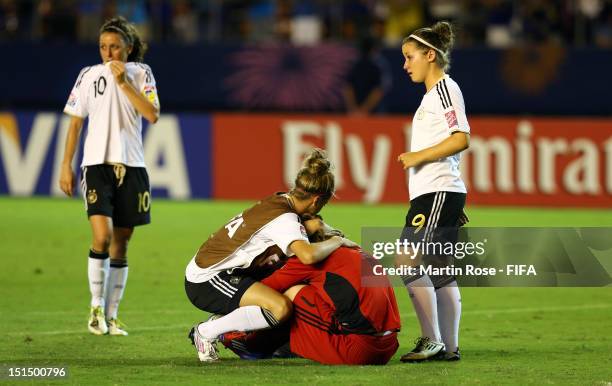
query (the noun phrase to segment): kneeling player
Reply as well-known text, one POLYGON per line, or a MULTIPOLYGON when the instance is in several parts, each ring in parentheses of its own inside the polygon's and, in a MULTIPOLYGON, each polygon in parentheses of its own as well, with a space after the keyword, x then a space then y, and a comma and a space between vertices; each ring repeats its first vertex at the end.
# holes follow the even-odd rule
MULTIPOLYGON (((293 301, 294 317, 290 323, 288 335, 291 353, 325 364, 386 364, 398 349, 397 332, 400 328, 400 319, 394 292, 386 277, 378 277, 366 287, 362 283, 362 269, 371 270, 371 258, 360 250, 348 248, 339 248, 324 261, 314 265, 305 265, 295 258, 290 258, 284 266, 261 282, 284 294, 293 301)), ((223 341, 226 346, 232 348, 244 357, 255 357, 247 351, 272 352, 281 341, 282 331, 271 330, 266 332, 228 335, 223 341)), ((310 241, 320 240, 321 233, 317 232, 310 241)), ((311 221, 305 225, 311 229, 311 221)))

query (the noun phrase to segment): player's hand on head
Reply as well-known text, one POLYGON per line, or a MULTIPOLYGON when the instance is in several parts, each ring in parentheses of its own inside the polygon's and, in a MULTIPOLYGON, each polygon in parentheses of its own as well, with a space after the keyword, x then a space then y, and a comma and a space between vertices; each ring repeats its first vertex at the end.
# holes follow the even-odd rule
POLYGON ((350 248, 356 248, 354 249, 360 248, 359 244, 356 243, 351 240, 344 237, 341 237, 342 241, 342 246, 350 248))
POLYGON ((330 228, 325 230, 325 236, 327 237, 338 236, 343 237, 345 236, 343 232, 337 229, 331 228, 330 226, 330 228))
POLYGON ((407 153, 403 153, 398 156, 398 162, 402 162, 403 169, 408 169, 408 168, 417 166, 422 163, 421 157, 419 153, 415 152, 405 152, 407 153))
POLYGON ((117 84, 121 85, 121 84, 125 83, 126 79, 125 72, 125 63, 120 61, 114 60, 109 62, 108 61, 108 66, 116 80, 117 84))
POLYGON ((59 182, 60 188, 66 195, 71 197, 73 193, 74 184, 74 180, 75 176, 71 168, 69 167, 62 167, 60 175, 60 179, 59 182))

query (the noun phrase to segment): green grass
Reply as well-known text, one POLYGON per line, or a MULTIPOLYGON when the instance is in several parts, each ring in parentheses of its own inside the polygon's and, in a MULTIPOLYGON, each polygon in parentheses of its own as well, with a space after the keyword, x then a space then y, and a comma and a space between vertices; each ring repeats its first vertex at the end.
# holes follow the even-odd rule
MULTIPOLYGON (((153 224, 136 230, 129 252, 130 277, 119 315, 129 327, 130 337, 96 337, 88 334, 85 327, 89 300, 85 266, 90 235, 81 200, 23 199, 0 197, 0 332, 0 364, 68 366, 70 375, 66 382, 77 384, 247 384, 251 385, 274 384, 484 384, 610 384, 612 380, 611 330, 612 324, 612 288, 466 288, 462 290, 464 311, 461 328, 462 361, 458 363, 428 363, 409 365, 399 363, 398 356, 412 348, 412 341, 418 334, 418 325, 405 290, 396 288, 403 324, 398 355, 387 366, 375 367, 322 366, 305 360, 240 361, 223 349, 220 364, 200 365, 186 336, 189 327, 205 316, 191 305, 184 294, 183 275, 185 266, 202 241, 224 221, 242 210, 249 203, 196 201, 190 202, 155 201, 153 208, 153 224)), ((468 208, 472 224, 482 226, 612 226, 612 211, 468 208)), ((332 204, 323 212, 327 219, 358 241, 362 226, 401 226, 407 208, 401 205, 364 206, 332 204)))

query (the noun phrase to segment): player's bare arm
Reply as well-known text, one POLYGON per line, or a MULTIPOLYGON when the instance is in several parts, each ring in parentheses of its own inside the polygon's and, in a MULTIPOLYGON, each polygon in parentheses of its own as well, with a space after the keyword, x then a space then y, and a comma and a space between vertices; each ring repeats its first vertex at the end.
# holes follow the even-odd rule
POLYGON ((65 145, 64 155, 61 168, 59 184, 61 189, 66 195, 71 196, 73 193, 75 176, 72 167, 72 163, 76 150, 76 148, 82 127, 84 122, 83 118, 72 116, 70 122, 65 145))
POLYGON ((421 165, 423 163, 433 161, 456 154, 468 148, 469 146, 469 134, 462 132, 455 132, 445 140, 434 146, 415 152, 407 152, 402 154, 398 157, 398 161, 401 162, 404 169, 421 165))
POLYGON ((333 236, 332 238, 318 243, 311 243, 301 240, 293 241, 289 246, 289 248, 303 264, 309 265, 310 264, 315 264, 325 259, 338 248, 342 246, 355 247, 355 243, 339 236, 333 236))
POLYGON ((125 63, 118 61, 111 61, 108 65, 115 78, 116 81, 119 87, 126 95, 136 110, 146 119, 151 123, 155 123, 159 118, 159 109, 152 103, 134 88, 134 86, 126 79, 125 63))

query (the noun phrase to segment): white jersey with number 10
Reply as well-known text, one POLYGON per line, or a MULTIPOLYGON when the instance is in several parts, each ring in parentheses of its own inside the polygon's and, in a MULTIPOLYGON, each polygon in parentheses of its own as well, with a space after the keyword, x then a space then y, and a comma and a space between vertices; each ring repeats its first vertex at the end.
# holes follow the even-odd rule
MULTIPOLYGON (((85 141, 83 160, 81 166, 86 166, 107 163, 119 163, 133 167, 145 167, 142 139, 142 116, 133 106, 123 91, 119 88, 109 67, 103 64, 98 64, 81 70, 63 111, 70 115, 82 118, 88 117, 89 121, 85 141)), ((149 66, 142 63, 129 62, 125 64, 127 81, 139 92, 159 109, 159 102, 157 94, 155 79, 149 66)))

